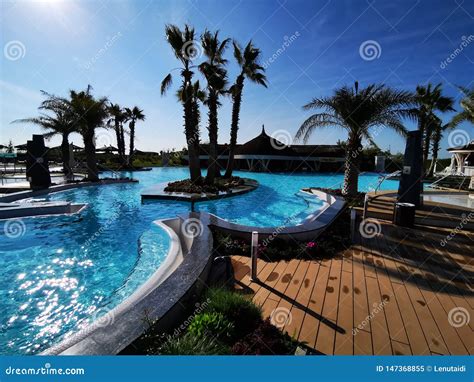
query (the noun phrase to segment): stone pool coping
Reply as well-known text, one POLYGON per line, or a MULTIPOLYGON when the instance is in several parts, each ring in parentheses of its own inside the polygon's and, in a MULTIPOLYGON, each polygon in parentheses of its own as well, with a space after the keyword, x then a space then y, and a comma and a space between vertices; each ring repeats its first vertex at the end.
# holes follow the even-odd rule
POLYGON ((76 333, 41 353, 45 355, 84 355, 117 354, 129 346, 149 328, 148 322, 154 322, 153 327, 159 330, 164 331, 173 327, 181 316, 185 300, 205 285, 212 261, 212 248, 213 244, 212 235, 204 218, 194 213, 189 213, 184 220, 180 218, 158 220, 154 223, 160 226, 169 234, 172 242, 165 261, 148 280, 119 305, 92 323, 86 328, 76 333), (188 236, 183 233, 182 224, 187 219, 198 219, 202 225, 200 235, 193 237, 188 236))
POLYGON ((164 190, 169 183, 169 182, 161 183, 147 188, 141 192, 141 197, 142 201, 147 200, 169 200, 195 202, 216 200, 241 195, 255 190, 259 185, 258 181, 248 178, 241 178, 244 180, 244 184, 231 189, 225 192, 221 192, 217 194, 207 193, 203 193, 199 194, 195 193, 191 194, 182 192, 169 192, 164 190))
POLYGON ((131 183, 138 183, 138 180, 133 179, 129 178, 124 178, 122 179, 104 179, 97 182, 83 182, 71 183, 59 185, 52 186, 48 188, 39 190, 34 190, 22 191, 13 193, 0 197, 0 202, 6 203, 15 201, 49 194, 68 190, 73 189, 91 186, 110 185, 114 184, 131 183))
POLYGON ((282 239, 313 240, 318 237, 328 225, 331 224, 342 211, 346 204, 344 198, 313 189, 299 191, 300 192, 319 199, 323 201, 323 206, 312 214, 308 215, 306 219, 300 224, 291 226, 267 227, 259 227, 243 225, 230 222, 216 215, 202 211, 200 215, 208 215, 211 226, 220 231, 244 238, 249 238, 255 230, 259 233, 259 238, 268 238, 277 236, 282 239))

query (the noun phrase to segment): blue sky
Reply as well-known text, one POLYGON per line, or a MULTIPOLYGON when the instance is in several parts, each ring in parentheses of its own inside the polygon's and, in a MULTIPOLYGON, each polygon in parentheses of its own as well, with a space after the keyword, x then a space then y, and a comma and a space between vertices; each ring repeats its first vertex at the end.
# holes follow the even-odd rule
MULTIPOLYGON (((187 0, 177 1, 107 1, 103 0, 77 1, 2 1, 1 22, 1 43, 3 48, 0 85, 1 98, 0 143, 6 144, 10 138, 16 144, 22 143, 39 129, 26 125, 10 125, 12 120, 36 115, 41 98, 40 89, 63 96, 69 89, 82 89, 91 83, 96 93, 124 106, 138 105, 143 109, 148 119, 137 126, 137 147, 142 150, 157 150, 183 147, 185 143, 181 108, 174 97, 174 89, 165 97, 160 96, 160 82, 169 71, 178 65, 164 37, 165 23, 183 25, 190 22, 199 33, 205 29, 220 30, 223 37, 232 37, 244 44, 250 39, 263 50, 262 61, 267 63, 268 89, 251 84, 245 86, 240 126, 239 143, 256 136, 264 123, 269 133, 284 129, 293 135, 309 113, 300 108, 314 97, 329 95, 335 88, 358 80, 362 86, 375 82, 410 90, 421 84, 442 82, 446 93, 455 98, 458 110, 461 94, 454 85, 472 86, 474 69, 474 2, 458 0, 368 1, 342 0, 210 1, 187 0), (367 41, 374 41, 377 51, 372 60, 363 59, 359 48, 367 41), (277 53, 285 41, 289 41, 283 52, 277 53), (451 62, 444 61, 453 54, 451 62), (275 54, 273 62, 267 61, 275 54)), ((381 148, 391 148, 393 153, 404 149, 404 139, 384 129, 375 139, 381 148)), ((343 131, 328 128, 314 134, 309 143, 330 144, 346 137, 343 131)), ((220 142, 228 142, 231 109, 229 100, 225 100, 219 114, 220 142)), ((98 131, 98 143, 116 144, 110 132, 98 131)), ((229 48, 229 76, 232 81, 238 71, 229 48)), ((474 128, 468 124, 460 126, 470 138, 474 140, 474 128)), ((446 155, 448 140, 446 136, 442 143, 442 156, 446 155)), ((206 135, 206 118, 203 112, 202 133, 206 135)), ((74 143, 82 144, 81 137, 73 136, 74 143)), ((447 114, 442 118, 447 122, 452 114, 447 114)), ((407 128, 414 128, 413 124, 407 122, 407 128)))

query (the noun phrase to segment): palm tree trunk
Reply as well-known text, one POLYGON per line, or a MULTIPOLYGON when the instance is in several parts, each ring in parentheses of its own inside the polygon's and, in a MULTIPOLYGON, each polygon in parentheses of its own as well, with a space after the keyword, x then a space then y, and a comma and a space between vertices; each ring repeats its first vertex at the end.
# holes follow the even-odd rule
POLYGON ((429 169, 427 173, 427 177, 433 177, 434 171, 435 166, 438 158, 439 146, 439 145, 441 138, 441 132, 437 130, 436 130, 433 135, 432 156, 432 160, 429 169))
POLYGON ((96 156, 94 140, 94 131, 85 133, 83 137, 84 143, 84 147, 86 158, 87 172, 87 176, 88 180, 93 181, 98 181, 99 177, 98 176, 98 172, 96 156))
POLYGON ((191 82, 193 73, 186 69, 183 72, 183 86, 185 97, 183 105, 184 111, 185 132, 188 148, 190 178, 194 182, 201 182, 201 173, 199 155, 199 133, 198 128, 194 123, 193 100, 192 87, 191 82))
POLYGON ((342 193, 344 196, 355 197, 358 191, 358 181, 360 160, 361 148, 361 143, 359 137, 355 137, 350 134, 348 141, 346 157, 345 166, 344 181, 342 193))
POLYGON ((66 179, 70 179, 72 175, 72 171, 70 165, 69 145, 68 138, 68 134, 63 134, 62 138, 61 149, 63 165, 63 172, 66 178, 66 179))
POLYGON ((129 151, 128 165, 130 165, 131 166, 133 162, 134 142, 135 134, 135 122, 136 121, 132 120, 129 125, 130 131, 129 151))
POLYGON ((423 139, 424 139, 423 144, 423 163, 424 165, 427 163, 429 152, 430 143, 431 139, 432 132, 430 126, 426 126, 423 139))
POLYGON ((121 148, 120 157, 121 163, 122 165, 126 165, 125 154, 125 141, 123 124, 121 122, 119 126, 120 130, 121 148))
POLYGON ((119 157, 121 153, 121 141, 120 128, 119 123, 116 119, 114 128, 116 135, 117 146, 119 157))
POLYGON ((208 115, 209 119, 209 151, 208 170, 206 180, 208 184, 213 184, 217 173, 218 137, 217 107, 218 99, 217 94, 211 90, 209 94, 209 111, 208 115))
POLYGON ((230 139, 228 159, 227 166, 225 174, 225 178, 230 178, 232 175, 234 164, 235 150, 237 142, 238 128, 240 113, 241 104, 242 98, 242 94, 244 83, 244 78, 242 74, 237 78, 236 85, 236 93, 234 97, 232 111, 232 119, 231 124, 230 139))

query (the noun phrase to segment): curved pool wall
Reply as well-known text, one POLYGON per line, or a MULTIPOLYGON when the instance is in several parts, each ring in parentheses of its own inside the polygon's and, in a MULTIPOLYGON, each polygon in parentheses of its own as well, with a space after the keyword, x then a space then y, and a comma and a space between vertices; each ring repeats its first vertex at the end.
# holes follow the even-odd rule
POLYGON ((212 263, 212 251, 213 243, 208 221, 206 217, 195 213, 191 213, 181 218, 159 220, 154 223, 165 229, 169 235, 172 243, 165 261, 151 277, 128 298, 115 308, 109 312, 105 318, 99 319, 88 327, 42 353, 48 355, 94 355, 117 354, 125 349, 133 349, 133 343, 149 328, 151 322, 154 329, 163 332, 173 328, 187 310, 185 307, 196 300, 195 296, 199 295, 206 283, 212 263), (186 234, 183 225, 188 219, 199 220, 202 224, 199 235, 193 236, 186 234))

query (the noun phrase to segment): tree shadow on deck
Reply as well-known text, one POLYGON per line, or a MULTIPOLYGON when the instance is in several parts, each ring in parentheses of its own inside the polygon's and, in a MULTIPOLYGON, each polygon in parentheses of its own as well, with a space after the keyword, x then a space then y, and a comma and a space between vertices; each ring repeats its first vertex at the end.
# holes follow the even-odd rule
POLYGON ((342 334, 346 333, 345 329, 339 326, 330 320, 308 308, 308 307, 300 303, 294 299, 288 296, 274 288, 270 286, 259 280, 255 280, 254 283, 259 285, 284 300, 288 302, 297 308, 310 315, 326 325, 332 329, 342 334))
POLYGON ((472 265, 471 254, 463 250, 469 247, 469 239, 460 235, 457 242, 452 241, 442 245, 442 240, 446 238, 446 231, 437 231, 432 228, 417 227, 413 229, 398 227, 387 222, 377 221, 381 228, 380 234, 371 238, 365 238, 358 235, 357 242, 363 252, 363 259, 353 256, 353 261, 367 266, 371 266, 379 272, 386 272, 390 277, 414 284, 421 288, 451 294, 469 296, 473 295, 469 280, 474 279, 474 272, 468 268, 472 265), (396 268, 389 268, 381 259, 387 259, 395 263, 396 268))

